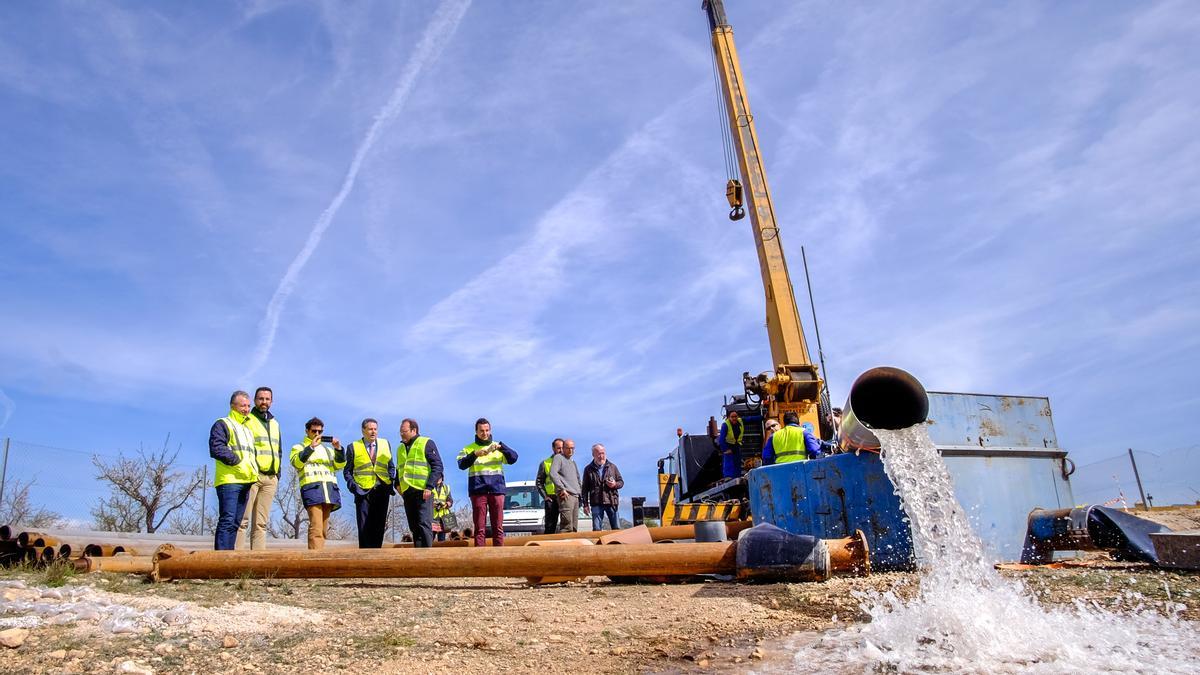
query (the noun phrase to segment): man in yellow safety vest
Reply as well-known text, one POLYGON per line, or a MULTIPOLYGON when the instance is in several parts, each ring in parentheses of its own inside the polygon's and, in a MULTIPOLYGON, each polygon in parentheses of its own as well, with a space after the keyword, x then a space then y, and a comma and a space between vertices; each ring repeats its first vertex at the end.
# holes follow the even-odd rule
POLYGON ((558 501, 556 494, 556 487, 549 474, 552 462, 555 456, 562 454, 565 441, 561 438, 555 438, 552 442, 552 455, 540 463, 535 482, 536 487, 544 501, 544 534, 553 534, 557 532, 559 516, 558 501))
POLYGON ((390 499, 396 483, 396 466, 389 442, 378 436, 378 421, 368 417, 361 424, 362 438, 353 442, 350 447, 345 468, 343 473, 348 490, 354 495, 355 499, 359 544, 359 548, 381 548, 383 539, 390 499))
POLYGON ((480 417, 475 424, 475 438, 473 443, 463 447, 456 459, 460 469, 468 471, 468 493, 471 498, 474 542, 477 547, 484 547, 486 539, 486 522, 490 519, 495 547, 501 547, 504 541, 503 514, 506 491, 506 485, 503 472, 503 464, 514 464, 518 459, 517 452, 502 442, 493 441, 490 421, 480 417))
POLYGON ((799 416, 793 411, 784 414, 784 426, 770 436, 763 450, 762 457, 764 466, 805 460, 821 457, 821 443, 812 432, 811 425, 804 427, 800 425, 799 416))
POLYGON ((432 525, 433 495, 432 489, 443 479, 443 464, 437 447, 433 440, 420 435, 418 423, 410 418, 405 418, 399 427, 402 445, 397 447, 397 487, 402 498, 409 528, 413 536, 414 548, 432 547, 433 539, 432 525))
POLYGON ((252 430, 248 426, 251 405, 249 393, 239 390, 231 394, 229 415, 215 421, 210 430, 209 447, 211 456, 215 460, 214 483, 217 495, 218 509, 218 520, 214 535, 214 550, 234 550, 238 525, 242 520, 251 486, 257 481, 258 471, 252 430))
POLYGON ((273 400, 273 390, 264 386, 255 390, 254 403, 247 425, 253 432, 258 475, 257 481, 251 485, 246 508, 237 532, 236 549, 264 550, 270 511, 277 490, 281 467, 281 437, 279 424, 270 410, 273 400))

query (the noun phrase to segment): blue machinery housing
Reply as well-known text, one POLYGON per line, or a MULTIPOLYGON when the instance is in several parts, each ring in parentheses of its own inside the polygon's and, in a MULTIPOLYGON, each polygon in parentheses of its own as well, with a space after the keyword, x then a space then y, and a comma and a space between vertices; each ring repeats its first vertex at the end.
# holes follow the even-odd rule
MULTIPOLYGON (((1048 398, 929 392, 928 432, 945 461, 954 483, 956 495, 993 560, 1019 560, 1031 509, 1059 509, 1074 506, 1068 478, 1074 467, 1057 444, 1048 398)), ((769 522, 789 532, 828 539, 848 537, 862 529, 870 547, 872 568, 882 570, 902 569, 913 566, 913 551, 910 531, 893 486, 875 452, 861 452, 753 469, 748 475, 751 511, 755 523, 769 522)))

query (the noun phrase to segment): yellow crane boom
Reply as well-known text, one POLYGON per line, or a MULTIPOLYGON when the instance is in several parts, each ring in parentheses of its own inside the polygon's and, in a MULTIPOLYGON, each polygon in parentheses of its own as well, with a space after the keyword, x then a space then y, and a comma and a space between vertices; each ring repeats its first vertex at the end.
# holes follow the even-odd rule
POLYGON ((734 210, 730 218, 740 218, 740 197, 744 190, 757 249, 765 295, 766 323, 774 369, 753 377, 746 375, 746 388, 762 396, 771 416, 777 417, 788 411, 796 411, 803 421, 811 421, 815 429, 819 429, 818 406, 823 386, 818 370, 811 359, 799 316, 757 136, 731 27, 726 18, 722 0, 706 0, 703 5, 708 17, 712 39, 712 45, 723 101, 727 114, 733 148, 744 187, 732 180, 727 195, 734 210))

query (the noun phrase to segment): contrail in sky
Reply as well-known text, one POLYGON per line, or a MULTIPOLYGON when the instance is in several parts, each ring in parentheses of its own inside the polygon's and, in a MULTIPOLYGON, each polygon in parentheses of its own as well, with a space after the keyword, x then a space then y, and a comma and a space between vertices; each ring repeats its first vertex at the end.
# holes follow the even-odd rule
POLYGON ((15 411, 16 405, 11 398, 8 397, 2 389, 0 389, 0 428, 4 427, 14 411, 15 411))
POLYGON ((316 221, 303 248, 292 261, 267 307, 266 313, 260 325, 261 333, 252 361, 243 378, 249 378, 267 361, 273 348, 280 316, 284 306, 295 288, 297 278, 311 257, 326 231, 352 189, 365 158, 380 134, 383 127, 394 118, 402 107, 425 66, 437 59, 455 32, 470 5, 470 0, 442 3, 422 36, 407 64, 390 98, 376 115, 372 124, 357 150, 339 191, 316 221))

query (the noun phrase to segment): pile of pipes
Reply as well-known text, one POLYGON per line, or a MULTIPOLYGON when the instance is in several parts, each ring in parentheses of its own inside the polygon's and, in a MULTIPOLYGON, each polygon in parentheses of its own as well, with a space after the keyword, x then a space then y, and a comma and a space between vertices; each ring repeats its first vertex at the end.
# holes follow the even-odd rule
POLYGON ((150 556, 139 556, 135 548, 121 544, 105 543, 87 543, 76 537, 65 538, 56 535, 33 531, 21 531, 15 534, 11 525, 0 526, 0 566, 11 567, 22 565, 46 566, 57 561, 72 561, 78 569, 87 570, 100 565, 88 562, 104 558, 117 559, 116 567, 122 567, 121 562, 137 556, 149 560, 150 556))

